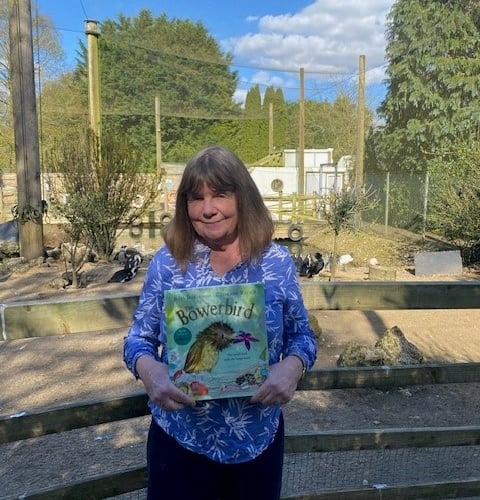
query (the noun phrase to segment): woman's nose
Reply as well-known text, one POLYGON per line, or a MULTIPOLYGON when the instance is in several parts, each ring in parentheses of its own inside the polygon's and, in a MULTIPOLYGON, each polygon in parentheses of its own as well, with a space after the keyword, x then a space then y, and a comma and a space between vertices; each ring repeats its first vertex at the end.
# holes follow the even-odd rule
POLYGON ((214 199, 211 197, 205 197, 203 200, 203 205, 202 209, 204 217, 210 217, 216 213, 216 208, 214 203, 214 199))

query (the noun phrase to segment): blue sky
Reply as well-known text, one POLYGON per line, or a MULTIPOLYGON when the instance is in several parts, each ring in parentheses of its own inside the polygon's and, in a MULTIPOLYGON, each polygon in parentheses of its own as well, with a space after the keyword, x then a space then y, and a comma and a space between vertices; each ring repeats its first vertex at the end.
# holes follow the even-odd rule
POLYGON ((287 98, 296 99, 299 93, 299 71, 302 66, 305 71, 305 97, 313 99, 330 99, 342 90, 351 91, 357 87, 359 56, 366 55, 367 105, 376 108, 384 95, 384 80, 385 19, 395 0, 139 0, 36 0, 32 0, 32 10, 37 6, 40 13, 51 18, 59 34, 68 65, 73 65, 79 40, 85 41, 84 20, 91 19, 101 22, 106 19, 116 19, 120 13, 129 17, 136 17, 141 9, 149 9, 155 17, 165 13, 169 19, 176 18, 202 22, 223 50, 233 54, 234 62, 232 69, 239 73, 239 83, 235 97, 238 102, 242 102, 246 92, 255 84, 259 84, 262 91, 269 85, 282 88, 287 98))

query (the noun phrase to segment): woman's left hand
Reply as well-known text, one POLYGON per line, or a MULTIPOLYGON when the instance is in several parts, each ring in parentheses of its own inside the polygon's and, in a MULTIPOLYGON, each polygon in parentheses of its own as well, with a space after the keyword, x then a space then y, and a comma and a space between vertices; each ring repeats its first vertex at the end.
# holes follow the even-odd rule
POLYGON ((295 356, 288 356, 281 361, 269 367, 269 373, 267 378, 250 400, 253 403, 260 403, 268 406, 272 406, 280 404, 284 404, 291 400, 296 390, 298 382, 302 378, 303 368, 302 362, 295 356))

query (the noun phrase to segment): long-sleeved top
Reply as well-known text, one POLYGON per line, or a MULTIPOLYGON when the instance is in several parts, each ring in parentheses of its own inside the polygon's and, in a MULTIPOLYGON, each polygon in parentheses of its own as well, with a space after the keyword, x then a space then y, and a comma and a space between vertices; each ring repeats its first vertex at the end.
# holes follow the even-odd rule
MULTIPOLYGON (((210 262, 210 248, 198 242, 195 246, 194 258, 183 273, 165 245, 154 256, 149 265, 132 324, 124 341, 124 361, 133 374, 138 378, 135 366, 138 358, 143 355, 150 355, 167 364, 166 327, 164 308, 164 290, 245 283, 263 283, 265 291, 266 321, 270 365, 291 354, 296 354, 302 358, 307 369, 311 368, 316 358, 317 345, 315 336, 309 324, 308 313, 304 305, 293 261, 287 248, 273 242, 267 246, 258 260, 253 263, 241 262, 221 277, 214 271, 210 262)), ((156 423, 187 449, 203 454, 213 460, 224 463, 238 463, 250 460, 261 454, 272 442, 277 429, 281 412, 281 406, 268 407, 264 405, 250 403, 248 397, 197 401, 195 406, 172 412, 167 412, 150 401, 149 406, 156 423)))

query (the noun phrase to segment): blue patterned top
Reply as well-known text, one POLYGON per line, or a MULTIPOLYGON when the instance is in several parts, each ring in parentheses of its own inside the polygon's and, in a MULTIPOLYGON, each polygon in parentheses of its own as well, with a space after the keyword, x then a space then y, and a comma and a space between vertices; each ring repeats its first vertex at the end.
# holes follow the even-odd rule
MULTIPOLYGON (((244 283, 263 283, 265 288, 266 320, 269 349, 269 363, 274 364, 293 352, 300 355, 306 363, 307 368, 311 368, 316 358, 316 340, 308 319, 308 313, 305 309, 293 261, 287 248, 272 242, 264 251, 257 263, 240 263, 221 277, 216 274, 210 263, 210 248, 200 243, 195 244, 195 262, 190 262, 185 273, 181 271, 167 247, 162 247, 155 255, 149 265, 132 324, 124 343, 124 359, 128 367, 137 378, 135 363, 141 355, 148 354, 167 363, 163 291, 174 288, 186 288, 244 283)), ((187 449, 203 454, 213 460, 224 463, 238 463, 250 460, 262 453, 272 442, 276 432, 281 411, 281 406, 268 407, 261 404, 250 404, 249 397, 198 401, 194 407, 186 407, 178 411, 167 412, 150 401, 149 406, 157 424, 187 449)))

